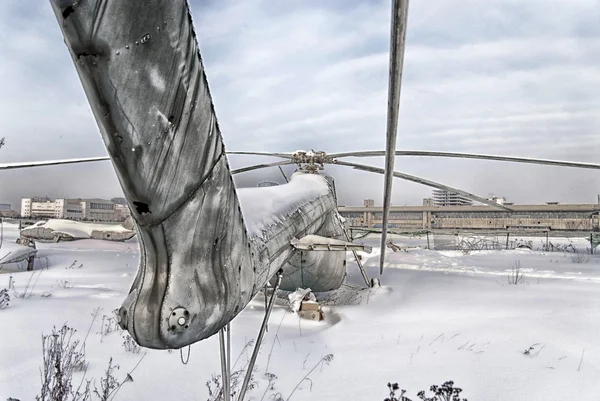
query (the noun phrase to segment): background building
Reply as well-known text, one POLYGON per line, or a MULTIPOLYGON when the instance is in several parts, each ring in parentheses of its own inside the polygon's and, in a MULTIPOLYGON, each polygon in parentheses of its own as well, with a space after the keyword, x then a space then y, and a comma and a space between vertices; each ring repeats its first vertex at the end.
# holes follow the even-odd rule
POLYGON ((87 199, 85 200, 81 200, 82 215, 84 220, 101 221, 115 221, 115 205, 112 201, 100 199, 87 199))
POLYGON ((119 204, 115 204, 115 221, 125 221, 127 218, 131 216, 131 212, 128 206, 127 205, 119 204))
POLYGON ((12 210, 11 204, 5 203, 0 203, 0 217, 14 217, 18 216, 18 212, 14 210, 12 210))
MULTIPOLYGON (((511 211, 497 209, 486 205, 432 206, 425 201, 423 206, 391 206, 389 214, 389 225, 390 229, 415 230, 427 229, 434 230, 531 230, 544 231, 548 230, 581 231, 600 231, 600 204, 552 204, 530 205, 510 205, 511 211)), ((370 228, 382 228, 382 206, 376 207, 365 201, 365 206, 359 207, 342 206, 338 207, 340 214, 347 219, 350 226, 370 228)))
MULTIPOLYGON (((21 216, 25 218, 48 218, 97 221, 117 221, 117 216, 115 203, 109 200, 97 199, 71 199, 61 198, 52 200, 48 198, 23 198, 21 204, 21 216)), ((120 210, 119 217, 122 214, 120 210)))
POLYGON ((36 197, 32 198, 23 198, 21 202, 21 216, 28 218, 62 218, 64 217, 61 212, 55 201, 45 197, 36 197))
POLYGON ((116 205, 128 205, 127 201, 125 198, 121 197, 115 197, 110 199, 116 205))
POLYGON ((459 194, 444 190, 433 190, 433 202, 434 206, 451 206, 472 205, 472 201, 470 199, 466 198, 459 194))

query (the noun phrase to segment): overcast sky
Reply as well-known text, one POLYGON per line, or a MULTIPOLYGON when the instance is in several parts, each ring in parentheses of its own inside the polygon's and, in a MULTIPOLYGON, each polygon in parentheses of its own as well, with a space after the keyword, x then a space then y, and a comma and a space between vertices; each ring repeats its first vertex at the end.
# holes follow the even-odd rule
MULTIPOLYGON (((600 148, 600 3, 596 0, 461 0, 412 1, 410 5, 397 148, 407 150, 443 150, 599 162, 600 148)), ((275 0, 191 1, 196 31, 227 150, 286 151, 315 149, 328 152, 385 149, 390 0, 279 1, 275 0)), ((4 0, 0 2, 0 137, 6 136, 6 144, 0 151, 0 162, 5 162, 107 155, 49 2, 36 0, 4 0)), ((548 201, 595 203, 600 190, 600 174, 595 171, 468 160, 396 158, 396 169, 487 196, 490 192, 518 203, 541 203, 548 201)), ((0 202, 9 201, 17 209, 22 196, 47 195, 51 197, 114 197, 122 193, 109 161, 93 165, 65 166, 0 172, 0 202)), ((383 177, 336 166, 327 170, 335 178, 341 205, 359 205, 365 197, 381 203, 383 177)), ((399 180, 394 183, 393 204, 421 204, 421 199, 430 195, 432 189, 399 180)), ((239 186, 252 186, 264 178, 283 182, 278 169, 236 177, 239 186)), ((231 156, 232 167, 270 159, 231 156)), ((355 160, 382 167, 381 158, 355 160)))

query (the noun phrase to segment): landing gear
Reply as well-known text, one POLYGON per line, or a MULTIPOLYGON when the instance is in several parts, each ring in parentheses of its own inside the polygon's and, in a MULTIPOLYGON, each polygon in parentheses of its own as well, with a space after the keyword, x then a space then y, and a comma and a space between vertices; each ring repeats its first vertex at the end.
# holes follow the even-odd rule
MULTIPOLYGON (((257 340, 254 347, 237 401, 243 401, 248 385, 250 381, 259 350, 266 330, 269 318, 275 302, 276 294, 280 286, 284 270, 280 269, 277 274, 277 280, 265 311, 265 315, 260 328, 257 340)), ((223 386, 224 401, 232 401, 230 377, 231 373, 231 358, 230 337, 231 333, 229 324, 219 331, 219 336, 221 360, 221 367, 223 386)))
POLYGON ((224 399, 226 401, 231 401, 230 390, 231 389, 230 382, 231 369, 230 360, 230 324, 226 324, 228 325, 219 331, 220 354, 221 358, 221 372, 224 399), (225 331, 227 340, 225 345, 225 331))

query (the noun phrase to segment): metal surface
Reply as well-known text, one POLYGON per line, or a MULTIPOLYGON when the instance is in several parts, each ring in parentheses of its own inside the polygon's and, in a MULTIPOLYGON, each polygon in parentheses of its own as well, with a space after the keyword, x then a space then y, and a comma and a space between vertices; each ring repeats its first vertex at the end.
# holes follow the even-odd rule
POLYGON ((71 159, 55 160, 45 161, 23 162, 4 163, 0 164, 0 170, 5 170, 25 168, 47 166, 82 163, 110 160, 110 157, 91 157, 89 158, 79 158, 71 159))
POLYGON ((228 359, 224 335, 225 328, 222 328, 219 332, 220 357, 221 361, 221 373, 223 392, 223 401, 231 401, 230 392, 231 388, 230 383, 228 359))
POLYGON ((289 180, 282 168, 281 166, 278 166, 278 168, 280 171, 286 183, 289 183, 289 180))
MULTIPOLYGON (((438 157, 447 158, 459 158, 509 162, 577 168, 590 169, 600 169, 600 164, 533 158, 468 153, 454 152, 424 151, 395 151, 396 156, 438 157)), ((81 163, 110 160, 110 157, 93 157, 89 158, 81 158, 58 160, 26 162, 0 163, 0 170, 11 169, 81 163)), ((331 164, 336 163, 336 159, 347 157, 372 157, 385 156, 386 151, 353 151, 328 154, 313 158, 318 162, 322 164, 331 164)), ((292 162, 286 164, 297 164, 301 160, 294 158, 294 154, 275 153, 265 152, 225 152, 228 154, 241 154, 271 156, 292 159, 292 162)), ((262 168, 271 166, 271 164, 264 164, 252 169, 262 168)), ((272 164, 275 166, 286 165, 285 164, 272 164)), ((244 171, 233 170, 235 173, 244 171)))
MULTIPOLYGON (((226 359, 227 367, 226 372, 227 382, 227 386, 229 389, 229 393, 231 390, 231 383, 230 385, 231 379, 231 325, 228 323, 225 328, 227 336, 226 341, 226 359)), ((226 398, 226 401, 228 401, 232 398, 230 394, 229 398, 226 398)))
POLYGON ((288 242, 294 237, 321 233, 336 207, 334 191, 323 178, 304 179, 296 174, 288 184, 277 187, 285 191, 304 181, 303 191, 293 191, 278 208, 286 212, 274 217, 274 207, 266 201, 273 188, 256 188, 252 213, 244 215, 233 182, 186 2, 182 0, 133 2, 90 1, 53 3, 53 7, 97 123, 135 221, 140 243, 140 266, 129 293, 120 310, 121 324, 141 346, 152 348, 180 348, 214 335, 234 318, 257 292, 296 252, 288 242), (183 330, 173 329, 168 319, 180 307, 190 313, 183 330), (325 192, 310 197, 312 187, 326 188, 325 192), (268 216, 268 223, 257 230, 257 223, 268 216))
MULTIPOLYGON (((298 288, 310 288, 314 291, 319 292, 337 289, 343 282, 346 272, 346 251, 303 251, 295 250, 283 266, 284 275, 281 285, 281 290, 294 291, 298 288)), ((333 239, 345 240, 342 226, 333 194, 330 198, 324 199, 323 206, 326 206, 327 213, 322 212, 321 217, 312 232, 306 232, 306 235, 312 234, 333 239)), ((311 211, 313 215, 312 219, 316 218, 319 208, 311 211)), ((330 181, 332 194, 334 190, 333 183, 330 181)), ((305 236, 296 234, 296 238, 305 236)))
MULTIPOLYGON (((432 187, 460 194, 461 195, 472 200, 503 210, 510 211, 511 209, 505 206, 478 196, 459 189, 444 185, 439 183, 403 173, 397 172, 393 172, 393 176, 399 178, 432 187)), ((357 169, 376 173, 380 174, 384 174, 384 169, 370 166, 347 162, 338 160, 336 164, 348 166, 357 169)), ((382 228, 382 238, 385 232, 382 228)))
POLYGON ((268 322, 276 297, 276 293, 280 286, 282 279, 282 271, 277 272, 277 280, 273 290, 269 304, 262 322, 253 352, 249 362, 241 389, 239 394, 238 401, 243 401, 250 379, 251 379, 254 367, 260 348, 268 322))
POLYGON ((372 252, 372 247, 360 244, 352 244, 354 243, 339 240, 335 242, 328 241, 328 238, 313 235, 309 238, 305 237, 300 239, 293 239, 290 242, 293 247, 298 250, 313 251, 363 251, 368 253, 372 252))
POLYGON ((168 320, 171 332, 176 333, 174 332, 180 333, 186 331, 189 327, 189 313, 186 309, 182 307, 178 307, 173 310, 169 316, 168 320))
MULTIPOLYGON (((359 268, 361 274, 364 280, 367 287, 370 287, 371 283, 365 270, 360 257, 357 252, 358 251, 353 250, 352 252, 355 260, 359 268)), ((352 241, 351 236, 351 235, 348 231, 347 227, 344 227, 344 235, 347 240, 351 242, 352 241)))
POLYGON ((226 154, 248 155, 270 156, 284 158, 288 159, 292 159, 293 153, 287 153, 279 152, 281 153, 273 152, 259 152, 237 151, 227 151, 226 154))
POLYGON ((257 291, 257 281, 270 276, 268 260, 259 258, 246 230, 227 161, 187 4, 184 0, 131 2, 90 1, 52 1, 53 8, 126 198, 132 207, 132 215, 137 227, 141 251, 140 265, 129 294, 121 309, 122 325, 140 345, 150 348, 180 348, 215 334, 241 311, 257 291), (172 331, 167 318, 177 307, 184 307, 190 314, 187 331, 172 331))
POLYGON ((279 166, 286 165, 294 164, 293 162, 289 161, 283 161, 281 162, 270 163, 264 164, 259 164, 245 167, 233 170, 232 171, 231 173, 235 175, 236 174, 254 170, 264 168, 279 166))
POLYGON ((382 225, 381 247, 382 251, 380 257, 380 274, 383 273, 385 257, 385 248, 387 233, 389 213, 389 208, 391 204, 393 177, 395 158, 394 153, 396 149, 397 130, 399 109, 401 90, 402 72, 404 56, 408 9, 408 0, 392 0, 392 14, 390 50, 388 101, 386 141, 386 155, 384 177, 383 212, 382 225))
MULTIPOLYGON (((543 159, 506 156, 453 152, 421 151, 396 151, 395 156, 414 156, 433 157, 456 158, 473 159, 510 162, 567 167, 590 169, 600 169, 600 164, 543 159)), ((355 152, 334 153, 329 155, 330 158, 335 159, 345 157, 371 157, 384 156, 386 151, 357 151, 355 152)))
POLYGON ((324 252, 329 251, 362 251, 369 252, 373 248, 362 245, 356 244, 330 244, 324 243, 304 244, 292 241, 292 245, 296 250, 309 251, 320 251, 324 252))
POLYGON ((294 291, 299 288, 310 288, 317 292, 324 292, 338 289, 342 284, 346 275, 346 251, 295 251, 294 254, 284 266, 285 275, 282 282, 281 289, 288 291, 294 291))

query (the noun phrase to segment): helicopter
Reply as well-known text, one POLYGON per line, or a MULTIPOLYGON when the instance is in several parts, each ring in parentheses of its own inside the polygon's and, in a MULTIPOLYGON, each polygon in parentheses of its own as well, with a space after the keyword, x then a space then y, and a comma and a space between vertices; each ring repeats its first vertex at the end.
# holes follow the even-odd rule
MULTIPOLYGON (((384 270, 386 241, 393 177, 458 193, 470 199, 504 210, 509 208, 463 190, 393 170, 396 156, 454 157, 600 169, 596 164, 472 154, 396 150, 397 127, 408 8, 408 0, 392 0, 392 6, 386 147, 385 151, 362 151, 328 154, 322 151, 303 151, 284 153, 226 151, 211 96, 187 0, 150 0, 143 2, 125 2, 50 0, 109 156, 104 157, 3 164, 0 170, 110 160, 132 212, 140 245, 140 264, 127 296, 118 312, 119 325, 141 346, 158 349, 180 349, 219 333, 223 373, 228 369, 224 335, 230 335, 229 324, 263 288, 270 284, 274 291, 307 287, 314 289, 334 290, 342 284, 346 271, 346 251, 356 252, 369 250, 364 246, 353 243, 338 212, 334 178, 322 173, 325 164, 335 164, 384 175, 383 218, 381 236, 380 275, 384 270), (285 185, 237 189, 232 176, 246 171, 297 164, 298 169, 285 185), (231 170, 227 154, 252 154, 277 157, 285 160, 231 170), (385 169, 347 161, 342 158, 384 156, 385 169)), ((274 294, 268 304, 251 360, 255 360, 274 301, 274 294)), ((250 375, 246 375, 239 399, 243 398, 250 375)), ((358 262, 367 286, 371 282, 358 262)))
MULTIPOLYGON (((395 156, 453 157, 600 169, 596 164, 516 157, 444 152, 396 150, 395 144, 408 3, 398 0, 392 2, 388 122, 385 151, 358 151, 329 154, 323 151, 269 152, 226 151, 215 113, 187 2, 183 1, 167 2, 156 0, 143 5, 94 2, 79 3, 51 0, 52 5, 108 152, 110 156, 0 164, 0 170, 111 160, 135 221, 141 252, 140 265, 128 296, 119 312, 121 324, 140 345, 152 348, 180 348, 214 335, 232 320, 268 282, 288 292, 300 287, 319 292, 340 288, 346 274, 346 251, 352 251, 367 286, 371 284, 356 253, 370 249, 353 243, 338 212, 334 178, 321 172, 328 163, 385 175, 381 248, 385 250, 392 177, 398 178, 457 193, 475 201, 506 211, 511 208, 459 189, 393 170, 395 156), (293 164, 299 167, 286 184, 259 188, 235 188, 233 175, 259 169, 293 164), (237 154, 271 156, 285 160, 230 170, 227 156, 237 154), (386 169, 344 161, 345 157, 385 156, 386 169), (144 21, 141 26, 132 31, 123 28, 131 20, 144 21), (155 77, 157 73, 167 85, 157 85, 155 77)), ((385 255, 383 251, 380 256, 380 274, 384 268, 385 255)))

